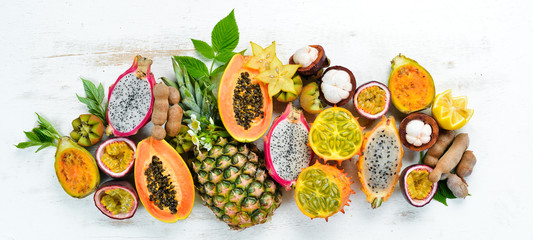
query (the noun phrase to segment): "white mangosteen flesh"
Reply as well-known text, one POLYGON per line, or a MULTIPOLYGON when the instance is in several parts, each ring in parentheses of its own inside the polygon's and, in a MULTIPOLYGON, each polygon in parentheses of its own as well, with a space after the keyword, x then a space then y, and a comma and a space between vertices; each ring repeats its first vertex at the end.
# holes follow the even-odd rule
POLYGON ((318 50, 313 47, 309 46, 307 46, 297 50, 293 56, 293 60, 296 64, 300 64, 303 68, 310 66, 318 57, 318 50))
POLYGON ((406 138, 407 142, 417 147, 427 143, 431 140, 431 136, 432 130, 430 125, 423 122, 423 121, 417 119, 410 121, 406 126, 406 138))
POLYGON ((346 71, 333 69, 326 72, 322 78, 321 89, 325 99, 332 104, 336 104, 349 97, 353 86, 352 85, 350 75, 346 71))

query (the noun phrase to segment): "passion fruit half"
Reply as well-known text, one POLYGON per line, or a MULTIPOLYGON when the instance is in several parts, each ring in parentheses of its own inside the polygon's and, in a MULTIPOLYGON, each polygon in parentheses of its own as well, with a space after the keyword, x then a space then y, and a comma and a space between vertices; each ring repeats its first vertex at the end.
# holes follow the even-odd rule
POLYGON ((120 220, 127 219, 133 217, 138 207, 139 203, 138 197, 133 185, 126 181, 110 181, 101 185, 95 193, 93 198, 96 206, 103 214, 111 218, 120 220))
POLYGON ((340 66, 332 66, 327 69, 322 76, 320 80, 320 97, 325 104, 332 106, 342 106, 351 100, 355 93, 356 87, 356 80, 352 72, 348 69, 344 67, 340 66))
POLYGON ((423 151, 430 148, 436 143, 439 133, 439 128, 437 123, 435 119, 428 115, 421 113, 412 113, 407 116, 401 121, 399 129, 400 139, 403 145, 410 149, 414 151, 423 151))
POLYGON ((135 161, 136 145, 133 141, 127 138, 113 138, 107 140, 100 145, 97 150, 95 154, 97 163, 100 169, 104 172, 111 177, 115 178, 119 178, 123 177, 130 172, 133 167, 135 161))
POLYGON ((371 119, 376 119, 381 117, 388 111, 390 103, 390 92, 388 88, 383 84, 379 82, 375 81, 371 81, 360 86, 356 91, 353 99, 355 108, 359 114, 366 118, 371 119))
POLYGON ((430 202, 433 198, 437 190, 438 186, 438 182, 434 183, 429 180, 429 173, 434 169, 428 166, 420 164, 416 164, 408 167, 403 170, 401 175, 400 182, 401 190, 404 196, 410 204, 416 207, 420 207, 424 206, 430 202))

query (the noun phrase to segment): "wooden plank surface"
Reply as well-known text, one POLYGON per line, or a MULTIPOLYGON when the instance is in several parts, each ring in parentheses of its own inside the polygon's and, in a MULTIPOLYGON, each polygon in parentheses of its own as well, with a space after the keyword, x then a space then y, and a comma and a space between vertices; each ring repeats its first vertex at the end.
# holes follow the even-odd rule
MULTIPOLYGON (((530 216, 533 211, 530 201, 533 195, 529 189, 532 164, 530 149, 531 121, 531 63, 533 35, 532 2, 528 1, 347 1, 190 1, 157 1, 14 1, 3 4, 0 43, 3 56, 1 68, 4 75, 0 91, 5 110, 2 125, 0 180, 0 239, 61 239, 82 238, 114 239, 121 238, 144 239, 152 238, 193 239, 309 239, 358 238, 362 239, 422 237, 428 239, 533 238, 530 216), (438 93, 451 88, 455 95, 468 95, 470 107, 475 109, 474 118, 459 132, 468 132, 478 161, 473 174, 467 179, 471 196, 464 200, 451 200, 448 207, 434 201, 424 208, 414 208, 404 200, 397 186, 392 197, 377 210, 371 209, 357 179, 352 187, 357 193, 351 196, 351 205, 345 208, 347 214, 337 214, 326 223, 321 219, 311 220, 300 212, 294 201, 294 191, 284 191, 283 203, 269 222, 243 231, 232 231, 205 207, 198 196, 190 217, 175 224, 165 224, 153 218, 141 207, 132 219, 121 221, 109 219, 97 210, 91 197, 79 200, 65 194, 58 183, 53 169, 54 149, 47 149, 36 154, 31 150, 17 150, 12 144, 26 140, 22 131, 32 129, 36 120, 34 112, 42 113, 61 133, 69 134, 71 121, 87 109, 76 100, 75 94, 83 91, 80 76, 108 86, 129 67, 134 56, 138 54, 154 59, 153 71, 156 77, 172 77, 171 55, 195 55, 190 38, 209 41, 211 29, 217 21, 228 14, 234 8, 240 32, 240 42, 237 49, 249 49, 249 40, 264 45, 276 40, 278 57, 285 63, 295 50, 307 44, 321 44, 334 65, 342 65, 352 69, 359 84, 373 80, 386 82, 390 71, 390 60, 399 53, 415 59, 433 75, 438 93)), ((418 162, 418 154, 407 150, 402 165, 407 166, 418 162)), ((353 178, 356 161, 352 160, 342 164, 353 178)), ((141 140, 149 131, 150 125, 135 140, 141 140)))

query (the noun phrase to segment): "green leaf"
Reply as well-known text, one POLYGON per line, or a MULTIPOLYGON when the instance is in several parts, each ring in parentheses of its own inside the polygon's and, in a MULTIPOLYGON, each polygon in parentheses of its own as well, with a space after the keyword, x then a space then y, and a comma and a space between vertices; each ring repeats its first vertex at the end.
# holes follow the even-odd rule
POLYGON ((199 82, 195 82, 194 85, 195 92, 195 96, 196 102, 200 109, 202 109, 203 102, 202 97, 202 92, 198 83, 199 82))
POLYGON ((54 146, 56 146, 52 143, 44 143, 35 151, 36 153, 43 149, 47 147, 54 146))
POLYGON ((33 132, 25 132, 27 131, 24 132, 26 136, 30 141, 34 142, 38 142, 40 141, 39 136, 38 136, 33 132))
POLYGON ((105 91, 103 85, 100 83, 97 88, 91 81, 80 78, 82 80, 85 92, 86 97, 80 97, 77 93, 76 95, 79 101, 85 104, 88 108, 90 113, 95 115, 100 118, 105 125, 107 125, 107 120, 105 114, 107 110, 107 105, 104 101, 105 95, 105 91))
POLYGON ((231 51, 222 51, 224 52, 219 52, 215 58, 215 60, 221 62, 225 64, 226 63, 231 60, 231 58, 237 53, 235 53, 231 51))
POLYGON ((215 58, 215 53, 213 49, 210 45, 203 41, 194 39, 191 39, 196 50, 203 56, 208 59, 212 59, 215 58))
POLYGON ((175 56, 178 62, 182 67, 186 68, 190 75, 194 78, 198 78, 207 77, 209 76, 209 72, 207 66, 201 61, 195 58, 187 56, 175 56))
POLYGON ((49 134, 46 134, 42 132, 45 131, 48 133, 50 133, 47 130, 38 128, 34 128, 32 131, 38 136, 39 140, 39 142, 52 142, 54 141, 54 137, 50 137, 49 134))
POLYGON ((42 145, 40 144, 42 143, 30 141, 28 142, 21 142, 14 146, 21 149, 22 149, 34 146, 42 145))
POLYGON ((218 66, 211 74, 211 76, 215 76, 223 72, 224 72, 224 71, 226 68, 226 64, 225 64, 218 66))
POLYGON ((448 206, 446 200, 449 199, 455 199, 456 197, 454 196, 452 191, 448 188, 447 184, 447 180, 440 180, 438 186, 437 191, 433 199, 444 204, 444 205, 448 206))
POLYGON ((217 23, 212 31, 211 36, 211 40, 213 48, 216 52, 233 51, 236 47, 239 41, 239 33, 233 10, 232 10, 229 15, 224 18, 217 23))
POLYGON ((96 87, 91 81, 81 78, 83 85, 87 98, 96 100, 99 99, 98 89, 96 87))
POLYGON ((174 87, 178 89, 179 89, 177 83, 164 77, 160 77, 160 78, 166 85, 170 87, 174 87))
POLYGON ((98 94, 98 99, 100 103, 102 103, 104 98, 105 98, 105 93, 103 85, 100 83, 97 90, 98 94))
POLYGON ((60 135, 47 120, 42 117, 38 114, 36 113, 38 117, 38 123, 39 127, 44 129, 48 130, 48 131, 51 135, 50 137, 59 139, 61 137, 60 135))

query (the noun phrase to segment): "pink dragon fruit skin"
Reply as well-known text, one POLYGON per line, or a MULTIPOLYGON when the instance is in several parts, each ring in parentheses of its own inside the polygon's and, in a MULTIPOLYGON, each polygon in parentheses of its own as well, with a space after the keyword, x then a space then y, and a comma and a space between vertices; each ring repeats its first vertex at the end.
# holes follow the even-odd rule
POLYGON ((302 111, 294 108, 290 102, 281 116, 275 120, 264 140, 265 164, 270 176, 287 190, 290 190, 296 183, 297 177, 304 167, 308 167, 315 154, 308 145, 309 124, 307 122, 302 111), (280 154, 290 154, 281 158, 280 154), (299 157, 297 161, 294 161, 293 157, 299 157), (275 133, 276 128, 281 128, 275 133), (292 131, 286 131, 291 127, 292 131), (280 151, 277 153, 272 151, 280 151), (274 159, 277 155, 278 159, 274 159))
POLYGON ((117 81, 109 87, 108 102, 108 109, 106 115, 109 126, 106 130, 106 134, 112 134, 118 137, 127 137, 135 134, 150 121, 154 101, 153 90, 155 83, 155 79, 150 70, 152 62, 150 59, 137 55, 134 59, 132 66, 126 71, 118 77, 117 81))

